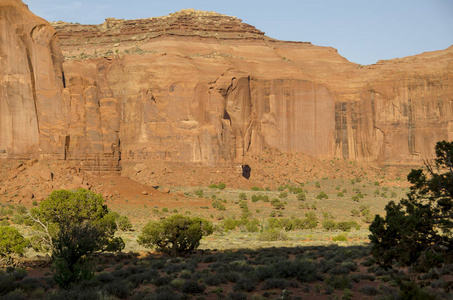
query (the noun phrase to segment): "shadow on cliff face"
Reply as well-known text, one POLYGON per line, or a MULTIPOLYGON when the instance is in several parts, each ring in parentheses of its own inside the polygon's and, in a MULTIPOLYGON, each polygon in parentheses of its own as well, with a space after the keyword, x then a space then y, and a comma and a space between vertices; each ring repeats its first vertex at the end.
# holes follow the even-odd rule
POLYGON ((251 167, 248 165, 242 165, 242 176, 247 179, 249 179, 251 175, 251 167))

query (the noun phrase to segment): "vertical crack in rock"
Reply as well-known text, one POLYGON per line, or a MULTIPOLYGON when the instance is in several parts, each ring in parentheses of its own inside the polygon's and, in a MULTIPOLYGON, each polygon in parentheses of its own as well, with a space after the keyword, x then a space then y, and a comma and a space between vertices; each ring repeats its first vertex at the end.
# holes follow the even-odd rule
POLYGON ((413 105, 411 97, 411 88, 410 83, 409 81, 408 88, 408 144, 409 152, 411 155, 415 155, 415 126, 413 116, 413 105))
POLYGON ((335 105, 335 143, 337 148, 341 151, 340 153, 344 159, 349 159, 348 138, 348 133, 347 110, 347 102, 336 102, 335 105))
POLYGON ((27 60, 29 72, 31 85, 32 85, 32 96, 34 103, 34 108, 36 117, 37 129, 39 135, 40 133, 40 126, 38 110, 36 84, 35 74, 32 61, 31 59, 31 55, 30 50, 23 38, 21 34, 20 38, 23 43, 26 53, 27 60))
POLYGON ((70 148, 70 137, 68 134, 65 138, 64 156, 64 160, 67 160, 68 153, 70 148))

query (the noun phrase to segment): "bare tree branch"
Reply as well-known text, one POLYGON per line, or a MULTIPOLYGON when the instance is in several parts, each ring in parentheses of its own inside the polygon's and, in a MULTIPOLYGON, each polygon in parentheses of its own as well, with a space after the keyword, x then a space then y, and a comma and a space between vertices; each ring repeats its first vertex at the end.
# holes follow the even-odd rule
POLYGON ((47 225, 40 221, 39 217, 33 217, 33 216, 30 210, 29 212, 29 215, 32 220, 41 226, 44 230, 44 232, 48 239, 47 241, 50 245, 52 249, 53 247, 52 238, 49 232, 48 227, 48 223, 47 225))

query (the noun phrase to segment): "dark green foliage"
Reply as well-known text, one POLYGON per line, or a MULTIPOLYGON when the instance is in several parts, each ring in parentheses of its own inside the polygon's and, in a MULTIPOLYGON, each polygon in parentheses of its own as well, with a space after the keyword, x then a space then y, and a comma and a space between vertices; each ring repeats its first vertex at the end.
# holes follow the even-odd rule
POLYGON ((240 291, 251 292, 255 290, 256 289, 257 281, 252 277, 241 277, 236 283, 233 288, 235 292, 236 291, 240 291))
POLYGON ((253 201, 251 202, 256 202, 260 200, 261 200, 262 196, 260 195, 252 195, 251 200, 253 201))
POLYGON ((355 202, 359 202, 360 200, 358 195, 355 195, 351 197, 351 201, 352 200, 355 202))
POLYGON ((210 286, 217 286, 221 284, 226 284, 227 282, 226 278, 222 275, 216 274, 208 276, 207 277, 203 279, 204 283, 210 286))
POLYGON ((316 197, 316 199, 327 199, 329 198, 327 194, 323 191, 321 191, 316 197))
POLYGON ((287 192, 282 192, 279 194, 279 198, 284 199, 282 198, 287 198, 288 194, 287 192))
MULTIPOLYGON (((72 224, 64 225, 59 229, 61 229, 53 241, 54 246, 52 252, 53 262, 54 278, 57 284, 62 287, 67 288, 73 283, 81 280, 93 278, 92 265, 89 259, 90 255, 95 251, 99 249, 99 243, 104 237, 104 232, 97 227, 88 222, 84 222, 79 225, 72 224)), ((124 244, 119 247, 123 248, 124 244)))
POLYGON ((9 226, 0 226, 0 257, 5 256, 9 257, 11 254, 15 254, 22 255, 24 254, 26 248, 29 247, 30 243, 28 240, 23 237, 17 229, 9 226))
POLYGON ((411 171, 407 178, 412 185, 406 198, 397 203, 392 201, 385 207, 386 217, 376 216, 370 227, 370 240, 372 244, 372 253, 378 263, 388 268, 393 266, 395 262, 405 265, 413 266, 414 270, 425 272, 444 263, 451 263, 453 259, 453 157, 453 142, 437 142, 435 149, 436 157, 433 165, 426 163, 427 172, 420 169, 411 171))
POLYGON ((302 192, 297 193, 297 197, 296 195, 297 200, 301 201, 305 201, 306 200, 306 196, 305 192, 302 191, 302 192))
POLYGON ((218 200, 216 200, 212 203, 212 207, 217 209, 221 211, 227 210, 226 209, 225 205, 218 200))
POLYGON ((125 299, 126 298, 130 295, 131 291, 130 283, 124 280, 116 280, 114 281, 109 283, 103 286, 103 289, 110 295, 121 299, 125 299))
POLYGON ((228 218, 224 220, 223 225, 225 230, 227 231, 236 229, 237 225, 238 225, 236 220, 229 218, 228 218))
POLYGON ((245 226, 245 227, 248 233, 249 232, 257 232, 259 231, 258 224, 259 226, 259 221, 257 220, 254 220, 247 222, 245 226))
POLYGON ((307 222, 307 227, 308 229, 312 229, 317 227, 318 219, 315 213, 313 212, 309 212, 305 213, 305 214, 307 222))
POLYGON ((198 218, 192 218, 177 214, 160 221, 150 221, 143 229, 141 234, 138 238, 138 243, 146 247, 152 247, 157 246, 158 250, 172 256, 179 256, 187 254, 198 247, 202 237, 213 233, 212 223, 204 219, 198 218))
POLYGON ((226 188, 226 184, 222 182, 218 184, 218 188, 222 190, 226 188))
POLYGON ((261 289, 264 290, 278 289, 282 289, 282 290, 291 285, 291 284, 288 280, 280 278, 270 278, 265 280, 263 285, 261 289))
POLYGON ((247 300, 247 294, 241 291, 236 291, 228 294, 228 300, 247 300))
POLYGON ((334 289, 338 289, 343 290, 347 288, 352 288, 352 284, 350 279, 348 276, 344 275, 336 275, 327 277, 325 282, 329 285, 333 287, 334 289))
POLYGON ((124 247, 124 243, 121 238, 113 237, 117 228, 114 215, 109 213, 101 195, 82 189, 75 191, 60 190, 52 192, 48 198, 40 203, 39 208, 33 209, 31 213, 33 218, 43 231, 43 236, 48 238, 47 242, 51 245, 55 281, 63 288, 68 288, 73 283, 93 276, 89 261, 92 254, 98 251, 121 251, 124 247))
POLYGON ((379 294, 379 290, 378 290, 373 286, 365 285, 360 288, 359 291, 364 294, 370 296, 378 295, 379 294))
POLYGON ((124 216, 119 216, 117 220, 116 219, 116 223, 117 225, 119 230, 124 231, 131 231, 132 229, 132 224, 128 217, 123 215, 124 216))
POLYGON ((244 193, 240 193, 238 197, 239 197, 240 200, 246 200, 247 198, 246 194, 244 193))
POLYGON ((348 232, 349 231, 353 228, 357 230, 361 229, 360 228, 360 225, 355 221, 345 221, 343 222, 339 222, 336 224, 336 228, 342 231, 348 232))
POLYGON ((255 186, 250 189, 253 191, 259 191, 260 190, 259 187, 255 186))
POLYGON ((272 201, 271 199, 271 205, 276 209, 284 209, 285 204, 283 202, 276 198, 275 197, 272 201))
POLYGON ((322 221, 322 226, 325 230, 330 231, 334 230, 336 228, 336 224, 333 220, 329 219, 322 221))
POLYGON ((200 285, 197 281, 191 280, 186 280, 182 285, 180 288, 180 291, 184 293, 195 294, 203 293, 205 289, 205 286, 201 284, 200 285))

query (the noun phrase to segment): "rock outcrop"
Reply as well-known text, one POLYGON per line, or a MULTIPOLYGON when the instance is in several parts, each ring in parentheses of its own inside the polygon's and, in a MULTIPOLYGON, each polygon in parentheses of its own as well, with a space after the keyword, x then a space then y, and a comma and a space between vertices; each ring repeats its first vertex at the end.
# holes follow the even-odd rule
POLYGON ((444 50, 362 66, 347 61, 332 48, 315 46, 308 43, 283 42, 265 36, 263 32, 234 18, 218 14, 186 10, 164 17, 130 21, 111 19, 100 25, 53 23, 61 40, 62 52, 66 59, 63 65, 54 31, 45 21, 34 16, 18 1, 8 0, 10 7, 2 8, 0 53, 8 68, 0 70, 0 131, 0 155, 5 158, 27 155, 54 155, 59 158, 81 162, 87 169, 104 170, 118 170, 120 165, 157 162, 226 166, 247 164, 247 157, 274 149, 288 153, 302 153, 321 158, 339 158, 399 165, 417 163, 431 155, 436 140, 453 140, 453 47, 444 50))
POLYGON ((69 83, 63 69, 63 57, 56 32, 48 22, 32 14, 20 0, 2 0, 0 4, 0 59, 2 67, 0 71, 0 158, 20 158, 47 157, 64 160, 73 160, 83 168, 94 170, 119 171, 119 141, 118 137, 119 125, 117 116, 116 100, 99 98, 92 82, 78 81, 74 76, 69 83), (73 85, 75 81, 78 86, 69 93, 67 85, 73 85))

